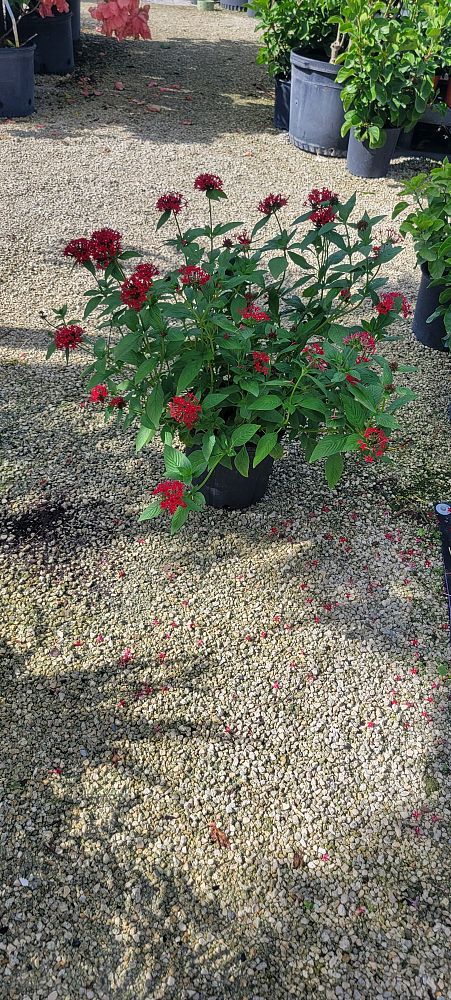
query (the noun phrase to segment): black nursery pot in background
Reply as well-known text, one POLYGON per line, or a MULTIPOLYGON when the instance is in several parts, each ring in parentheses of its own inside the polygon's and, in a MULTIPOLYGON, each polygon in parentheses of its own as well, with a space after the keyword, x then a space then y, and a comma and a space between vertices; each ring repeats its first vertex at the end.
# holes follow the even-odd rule
POLYGON ((347 169, 355 176, 367 178, 380 178, 386 176, 401 132, 400 128, 386 129, 387 139, 384 146, 372 149, 365 143, 360 142, 355 137, 353 128, 350 132, 347 160, 347 169))
MULTIPOLYGON (((241 476, 235 468, 229 469, 221 464, 217 466, 201 491, 205 497, 208 506, 219 509, 243 510, 255 504, 262 499, 266 492, 274 461, 269 455, 254 469, 252 465, 256 449, 249 445, 248 449, 250 464, 248 478, 241 476)), ((204 478, 204 474, 198 482, 204 478)))
POLYGON ((68 0, 69 8, 72 15, 72 39, 74 43, 80 41, 81 29, 81 19, 80 0, 68 0))
POLYGON ((275 93, 274 116, 274 126, 278 129, 288 131, 289 127, 290 111, 291 79, 279 75, 275 76, 275 93))
POLYGON ((421 264, 422 275, 413 320, 412 329, 417 340, 424 345, 439 351, 448 351, 443 342, 446 333, 443 318, 439 317, 427 324, 428 317, 432 315, 438 306, 440 294, 444 291, 444 286, 432 286, 430 276, 426 264, 421 264))
POLYGON ((34 45, 24 48, 8 47, 0 48, 0 118, 6 118, 23 117, 31 114, 34 110, 34 45))
POLYGON ((64 75, 71 72, 74 67, 72 28, 72 13, 63 14, 57 13, 53 16, 44 18, 36 14, 28 14, 19 21, 19 35, 21 42, 26 43, 29 39, 36 46, 35 51, 34 66, 36 74, 47 74, 64 75))
POLYGON ((225 9, 238 11, 242 11, 246 10, 247 6, 246 0, 220 0, 220 6, 225 9))
POLYGON ((320 53, 309 56, 299 49, 291 51, 291 92, 289 130, 289 136, 294 145, 306 151, 332 157, 345 157, 348 139, 341 136, 341 129, 344 122, 344 114, 341 98, 342 85, 336 82, 336 78, 340 67, 327 61, 320 53))

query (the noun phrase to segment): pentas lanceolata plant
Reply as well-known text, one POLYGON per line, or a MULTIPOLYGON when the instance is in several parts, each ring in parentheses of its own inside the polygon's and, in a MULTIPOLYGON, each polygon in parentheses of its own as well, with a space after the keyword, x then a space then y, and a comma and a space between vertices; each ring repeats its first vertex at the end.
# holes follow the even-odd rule
POLYGON ((96 230, 89 238, 72 239, 63 254, 90 272, 96 284, 88 290, 84 320, 98 312, 100 335, 93 342, 78 321, 67 319, 67 306, 55 311, 58 323, 48 353, 61 349, 68 355, 78 347, 94 355, 86 371, 91 402, 127 426, 137 425, 136 449, 141 451, 160 430, 163 442, 166 478, 152 490, 152 500, 140 519, 154 518, 165 510, 171 515, 171 531, 178 531, 191 511, 200 510, 205 503, 202 488, 219 464, 236 469, 244 478, 268 456, 282 456, 282 438, 299 439, 310 462, 324 459, 327 482, 333 488, 340 478, 346 453, 353 452, 367 463, 388 460, 389 434, 397 427, 396 410, 413 396, 406 388, 395 389, 393 368, 379 352, 399 314, 408 315, 410 308, 402 292, 380 292, 385 283, 380 270, 400 251, 394 231, 374 243, 372 233, 382 217, 370 218, 366 213, 352 221, 356 196, 344 203, 328 188, 310 190, 305 202, 305 212, 286 228, 280 219, 289 199, 280 193, 267 195, 258 204, 259 219, 251 230, 241 222, 213 224, 214 203, 226 198, 221 178, 214 174, 199 174, 193 187, 208 198, 208 224, 182 231, 180 221, 188 201, 180 191, 170 191, 157 198, 158 230, 173 220, 176 235, 166 243, 180 262, 161 273, 152 262, 142 262, 126 271, 135 253, 123 249, 121 234, 111 229, 96 230))

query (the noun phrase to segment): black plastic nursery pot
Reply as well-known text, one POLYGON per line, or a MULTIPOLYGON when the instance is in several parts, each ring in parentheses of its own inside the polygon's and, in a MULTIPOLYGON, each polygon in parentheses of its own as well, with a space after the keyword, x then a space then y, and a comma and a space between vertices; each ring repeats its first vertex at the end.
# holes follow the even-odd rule
POLYGON ((81 30, 81 19, 80 0, 68 0, 69 8, 72 15, 72 39, 74 43, 78 42, 80 40, 81 30))
POLYGON ((372 149, 368 146, 367 142, 362 143, 355 138, 354 129, 351 129, 347 156, 347 169, 353 175, 366 178, 380 178, 386 176, 401 132, 400 128, 386 129, 387 137, 384 146, 372 149))
POLYGON ((439 317, 427 324, 428 317, 432 315, 438 306, 440 294, 444 291, 444 286, 434 286, 430 284, 431 280, 426 264, 421 264, 421 280, 414 315, 412 327, 414 335, 419 342, 426 346, 442 352, 448 350, 443 341, 446 334, 443 318, 439 317))
POLYGON ((201 491, 205 497, 208 506, 218 509, 243 510, 255 504, 262 499, 266 492, 274 461, 269 455, 254 469, 252 465, 256 449, 249 445, 248 450, 250 460, 248 477, 241 476, 235 468, 230 469, 222 465, 217 466, 201 491))
POLYGON ((290 109, 291 79, 279 75, 275 77, 275 93, 274 116, 273 120, 275 128, 282 130, 289 131, 290 109))
POLYGON ((220 7, 226 9, 231 10, 242 11, 246 10, 247 6, 246 0, 220 0, 220 7))
POLYGON ((63 14, 57 13, 53 16, 43 18, 39 15, 33 14, 26 15, 19 23, 19 36, 23 44, 31 39, 35 47, 34 69, 36 74, 47 74, 64 75, 71 72, 74 67, 73 42, 72 35, 72 13, 63 14))
POLYGON ((341 130, 344 120, 344 114, 341 98, 342 85, 335 80, 340 67, 329 62, 318 53, 315 57, 306 55, 301 49, 296 49, 291 52, 291 92, 289 126, 289 136, 292 143, 303 150, 325 156, 345 158, 348 142, 347 137, 342 137, 341 130))
POLYGON ((0 118, 9 118, 22 117, 32 114, 34 110, 34 46, 27 46, 22 48, 10 47, 0 49, 0 118))

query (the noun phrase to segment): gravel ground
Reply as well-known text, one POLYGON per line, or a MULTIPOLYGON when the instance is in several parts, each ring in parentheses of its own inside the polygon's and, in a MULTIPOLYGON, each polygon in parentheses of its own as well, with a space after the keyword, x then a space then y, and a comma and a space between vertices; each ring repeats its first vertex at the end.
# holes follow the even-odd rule
MULTIPOLYGON (((0 126, 2 162, 1 328, 3 465, 1 543, 4 550, 1 690, 3 815, 1 821, 0 996, 12 1000, 280 1000, 325 997, 358 1000, 451 998, 449 691, 438 678, 438 666, 450 658, 440 578, 441 559, 429 506, 449 491, 450 435, 445 411, 450 397, 450 361, 415 344, 406 322, 392 358, 415 363, 416 373, 406 378, 419 396, 403 413, 395 469, 356 471, 352 461, 338 490, 328 491, 319 467, 307 467, 295 446, 276 467, 266 501, 243 515, 210 511, 172 542, 162 521, 139 526, 136 517, 162 470, 158 448, 134 456, 131 436, 119 435, 79 401, 83 398, 80 359, 44 361, 46 321, 40 312, 67 300, 77 315, 84 284, 60 256, 66 240, 105 224, 121 229, 127 241, 155 255, 153 203, 168 186, 187 191, 200 169, 219 172, 231 197, 221 215, 252 220, 255 202, 270 190, 284 190, 296 215, 310 186, 326 184, 346 195, 357 187, 360 205, 390 213, 399 182, 425 164, 397 159, 385 181, 357 181, 346 174, 344 163, 301 154, 271 127, 271 92, 262 69, 256 66, 253 21, 232 13, 199 14, 196 9, 152 7, 153 42, 116 44, 87 33, 77 79, 39 79, 36 117, 0 126)), ((410 247, 395 261, 391 284, 414 299, 419 277, 410 247)), ((193 194, 187 215, 196 223, 202 201, 193 194)))

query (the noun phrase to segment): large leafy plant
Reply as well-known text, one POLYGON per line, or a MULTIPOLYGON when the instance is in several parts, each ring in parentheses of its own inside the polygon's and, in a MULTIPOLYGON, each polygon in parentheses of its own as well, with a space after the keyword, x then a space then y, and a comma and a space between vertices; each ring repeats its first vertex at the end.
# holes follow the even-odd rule
POLYGON ((302 47, 311 51, 322 50, 329 59, 330 48, 336 33, 335 28, 327 22, 331 15, 339 12, 339 0, 252 0, 252 7, 256 15, 257 27, 263 43, 257 57, 257 62, 266 65, 271 76, 278 75, 288 77, 290 73, 290 54, 292 49, 302 47))
POLYGON ((387 128, 403 128, 410 131, 436 97, 434 78, 437 67, 449 64, 450 0, 437 0, 433 3, 422 0, 344 0, 339 21, 340 31, 348 36, 348 47, 337 59, 343 64, 336 80, 343 83, 342 98, 345 111, 344 134, 354 127, 357 139, 375 148, 385 145, 387 128))
POLYGON ((367 462, 386 458, 390 434, 397 426, 396 409, 412 397, 407 389, 395 390, 392 369, 380 352, 380 345, 400 311, 407 315, 408 307, 402 292, 380 294, 385 282, 380 270, 400 251, 389 234, 374 244, 373 230, 382 217, 352 219, 356 196, 343 204, 330 189, 314 189, 307 195, 305 212, 286 228, 279 217, 288 200, 281 194, 270 194, 259 203, 260 217, 249 234, 239 222, 213 224, 213 206, 226 197, 221 179, 212 173, 197 176, 194 187, 208 197, 208 224, 182 231, 179 218, 187 202, 179 192, 169 192, 158 199, 159 230, 172 218, 176 231, 167 244, 171 253, 183 259, 160 274, 152 263, 139 263, 131 274, 125 273, 130 259, 140 255, 122 249, 122 234, 106 229, 68 243, 64 254, 88 270, 95 282, 86 293, 84 320, 99 315, 101 335, 91 340, 80 324, 67 318, 67 306, 55 311, 58 323, 47 354, 80 346, 93 356, 86 370, 91 401, 127 426, 137 426, 136 450, 146 447, 160 430, 167 480, 156 488, 142 519, 158 516, 162 509, 171 511, 173 532, 182 525, 190 511, 203 507, 202 487, 219 464, 236 468, 243 478, 267 456, 281 457, 283 436, 300 441, 310 462, 325 459, 325 473, 330 487, 339 481, 346 453, 355 452, 367 462))
POLYGON ((403 200, 397 204, 393 213, 394 218, 409 207, 412 209, 399 226, 402 233, 408 233, 413 237, 415 250, 418 262, 426 265, 434 285, 442 289, 439 298, 439 308, 431 315, 431 320, 439 316, 443 317, 446 334, 445 343, 451 347, 451 162, 446 158, 441 164, 432 170, 430 174, 420 173, 407 182, 400 191, 403 200))

